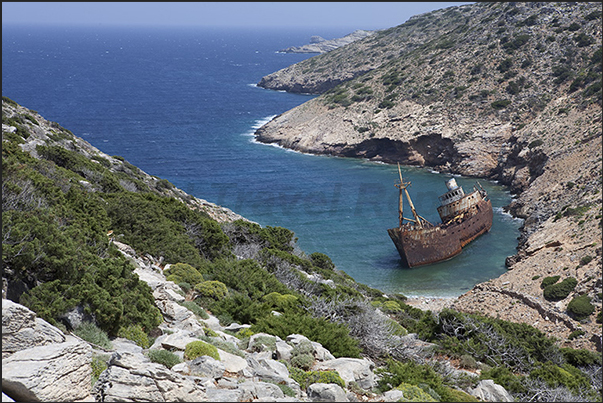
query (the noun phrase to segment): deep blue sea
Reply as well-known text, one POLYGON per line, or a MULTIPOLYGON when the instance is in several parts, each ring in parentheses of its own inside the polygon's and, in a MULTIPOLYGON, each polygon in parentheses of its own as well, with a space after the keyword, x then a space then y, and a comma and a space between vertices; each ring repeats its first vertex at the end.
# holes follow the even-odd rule
MULTIPOLYGON (((476 284, 505 273, 504 257, 515 254, 520 221, 504 213, 502 207, 510 203, 512 197, 504 187, 484 180, 479 181, 489 193, 495 209, 493 229, 466 247, 462 254, 447 262, 411 269, 401 267, 400 258, 386 230, 397 225, 398 190, 393 186, 398 178, 397 167, 362 160, 306 155, 254 142, 253 131, 273 117, 307 101, 314 96, 264 90, 255 85, 263 76, 314 55, 308 54, 285 54, 276 52, 286 47, 306 44, 313 34, 329 39, 342 36, 354 30, 285 30, 86 27, 19 27, 2 25, 2 94, 58 123, 110 155, 119 155, 148 173, 168 180, 188 193, 226 207, 264 226, 283 226, 295 232, 300 249, 306 253, 321 252, 329 255, 335 264, 358 281, 387 292, 399 292, 409 296, 459 296, 476 284)), ((403 167, 404 178, 412 181, 410 192, 419 214, 433 222, 438 222, 437 197, 446 191, 445 182, 450 176, 423 169, 403 167)), ((457 182, 469 191, 476 180, 458 177, 457 182)))

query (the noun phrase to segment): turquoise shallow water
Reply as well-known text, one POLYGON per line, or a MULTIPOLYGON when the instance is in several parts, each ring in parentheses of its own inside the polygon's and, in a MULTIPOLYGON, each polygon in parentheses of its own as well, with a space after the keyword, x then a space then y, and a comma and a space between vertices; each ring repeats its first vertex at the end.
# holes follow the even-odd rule
MULTIPOLYGON (((344 35, 350 32, 283 31, 122 28, 65 28, 13 27, 2 25, 2 90, 4 95, 62 125, 110 155, 119 155, 150 174, 166 179, 191 194, 227 207, 260 224, 287 227, 297 234, 299 247, 306 253, 319 252, 328 254, 337 266, 359 281, 387 292, 400 292, 407 295, 454 296, 462 294, 475 284, 500 275, 505 271, 504 257, 514 254, 520 222, 503 213, 501 207, 511 202, 511 196, 502 186, 486 181, 480 182, 491 196, 495 211, 492 230, 468 246, 462 254, 449 261, 414 269, 401 268, 398 254, 386 231, 397 224, 398 192, 394 185, 398 178, 397 167, 363 160, 306 155, 254 142, 253 132, 270 118, 307 101, 314 96, 264 90, 255 86, 262 76, 312 56, 275 53, 279 49, 308 42, 310 36, 318 34, 328 39, 344 35)), ((404 176, 413 182, 410 192, 419 214, 437 223, 437 197, 446 191, 445 181, 450 177, 423 169, 404 167, 404 176)), ((457 177, 457 182, 469 191, 475 180, 457 177)))

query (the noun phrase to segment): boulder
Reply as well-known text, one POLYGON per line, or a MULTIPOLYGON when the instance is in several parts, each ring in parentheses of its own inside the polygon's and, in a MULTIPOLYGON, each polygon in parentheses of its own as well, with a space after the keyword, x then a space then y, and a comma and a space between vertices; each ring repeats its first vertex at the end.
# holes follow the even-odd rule
POLYGON ((376 384, 375 376, 373 372, 374 364, 372 361, 366 359, 346 358, 336 358, 336 359, 315 363, 313 367, 314 370, 334 370, 338 372, 340 376, 348 386, 349 382, 355 381, 362 389, 371 390, 376 384))
POLYGON ((400 390, 396 389, 392 389, 392 390, 384 392, 383 395, 385 401, 392 402, 400 401, 404 396, 404 392, 400 390))
POLYGON ((289 371, 285 365, 275 360, 264 358, 257 359, 253 357, 248 357, 247 362, 253 375, 265 380, 274 381, 278 383, 283 382, 287 383, 291 381, 289 377, 289 371))
POLYGON ((227 352, 220 349, 218 349, 218 353, 220 358, 221 363, 224 365, 226 371, 233 373, 239 373, 248 368, 247 360, 241 357, 227 352))
POLYGON ((347 402, 349 401, 344 390, 338 385, 334 384, 315 383, 308 386, 307 390, 307 394, 310 401, 323 402, 347 402))
POLYGON ((224 365, 219 361, 211 357, 207 356, 200 356, 188 363, 190 370, 191 374, 196 376, 203 377, 218 379, 222 378, 226 369, 224 365))
POLYGON ((92 315, 85 313, 83 305, 79 305, 64 314, 60 316, 61 321, 65 323, 68 329, 76 329, 84 322, 90 322, 95 323, 95 319, 92 315))
POLYGON ((284 398, 285 396, 281 389, 276 385, 271 383, 263 382, 258 382, 248 381, 240 384, 238 388, 241 392, 241 401, 254 401, 258 399, 262 399, 264 401, 276 399, 280 398, 284 398))
POLYGON ((207 401, 216 402, 237 402, 242 401, 240 398, 243 392, 238 389, 228 389, 208 388, 206 393, 207 401))
POLYGON ((181 350, 185 350, 187 344, 194 341, 198 341, 199 339, 195 337, 188 331, 180 330, 176 332, 171 334, 165 334, 158 337, 150 348, 151 349, 163 349, 170 350, 174 349, 181 350))
POLYGON ((53 343, 61 343, 65 341, 65 335, 58 329, 42 319, 36 317, 35 313, 26 307, 7 299, 2 299, 2 355, 3 359, 18 351, 41 345, 45 345, 53 343))
POLYGON ((515 400, 506 389, 500 385, 496 384, 493 380, 481 380, 475 388, 469 388, 469 394, 477 398, 482 401, 499 402, 512 402, 515 400))
POLYGON ((207 396, 200 386, 196 385, 192 379, 170 370, 160 364, 151 362, 141 354, 126 353, 113 353, 108 363, 108 367, 100 376, 93 388, 93 393, 97 402, 152 401, 157 402, 180 401, 198 402, 207 400, 207 396))
POLYGON ((291 352, 293 349, 293 347, 287 343, 281 340, 276 342, 276 349, 277 359, 280 360, 290 361, 292 355, 291 352))
POLYGON ((15 401, 71 401, 87 399, 91 392, 91 368, 92 348, 86 343, 68 335, 65 342, 41 345, 27 349, 21 350, 2 360, 2 390, 15 401))
POLYGON ((286 342, 294 346, 296 346, 303 342, 308 342, 312 345, 314 349, 313 354, 316 360, 322 361, 331 360, 335 358, 331 353, 318 342, 311 341, 306 337, 302 335, 298 334, 292 334, 286 337, 286 342))

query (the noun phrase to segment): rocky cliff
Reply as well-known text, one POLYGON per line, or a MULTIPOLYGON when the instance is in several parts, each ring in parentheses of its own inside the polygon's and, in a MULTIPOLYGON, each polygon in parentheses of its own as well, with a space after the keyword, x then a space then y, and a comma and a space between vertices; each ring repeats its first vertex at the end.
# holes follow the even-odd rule
POLYGON ((261 79, 263 87, 324 94, 278 116, 255 132, 259 141, 278 144, 299 151, 429 167, 439 171, 496 180, 508 186, 516 198, 507 209, 514 215, 525 219, 516 255, 508 259, 509 272, 488 284, 479 286, 457 300, 456 309, 497 315, 505 319, 532 324, 552 335, 568 335, 580 328, 588 335, 573 343, 601 350, 601 325, 553 320, 553 312, 563 313, 574 296, 586 294, 601 307, 601 5, 596 3, 478 3, 436 11, 413 17, 408 22, 329 53, 311 58, 261 79), (540 280, 555 275, 578 278, 578 287, 562 301, 544 301, 540 280), (538 299, 538 307, 525 301, 538 299))
POLYGON ((371 35, 377 31, 357 30, 343 37, 327 40, 319 36, 312 36, 309 44, 298 46, 293 46, 280 50, 280 52, 287 53, 325 53, 346 45, 353 42, 371 35))

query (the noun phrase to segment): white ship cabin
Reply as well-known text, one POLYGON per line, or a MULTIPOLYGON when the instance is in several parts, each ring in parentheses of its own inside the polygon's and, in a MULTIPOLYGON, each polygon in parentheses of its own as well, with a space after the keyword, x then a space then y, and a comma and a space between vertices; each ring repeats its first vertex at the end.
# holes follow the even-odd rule
POLYGON ((455 182, 457 181, 453 178, 446 182, 446 185, 449 191, 438 198, 440 199, 441 206, 447 205, 461 199, 465 194, 462 188, 455 182))

